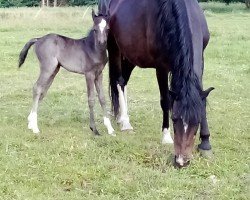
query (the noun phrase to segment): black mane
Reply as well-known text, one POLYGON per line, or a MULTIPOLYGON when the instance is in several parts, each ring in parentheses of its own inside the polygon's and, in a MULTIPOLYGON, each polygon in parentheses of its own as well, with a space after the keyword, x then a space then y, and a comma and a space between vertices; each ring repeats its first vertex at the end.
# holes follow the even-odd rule
POLYGON ((176 98, 179 102, 179 116, 187 123, 191 123, 196 124, 200 121, 201 117, 202 107, 202 100, 200 94, 202 90, 197 76, 194 71, 193 64, 193 49, 191 32, 188 19, 186 6, 184 0, 159 0, 159 9, 157 25, 157 36, 160 40, 161 49, 166 49, 165 55, 166 59, 168 59, 171 65, 171 82, 170 86, 172 91, 176 94, 176 98))

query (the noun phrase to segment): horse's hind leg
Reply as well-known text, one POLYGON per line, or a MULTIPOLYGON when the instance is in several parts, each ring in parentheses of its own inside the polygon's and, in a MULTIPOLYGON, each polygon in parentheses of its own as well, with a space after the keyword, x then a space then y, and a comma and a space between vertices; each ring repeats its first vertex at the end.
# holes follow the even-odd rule
POLYGON ((107 113, 106 104, 103 88, 103 74, 101 73, 99 74, 97 74, 95 80, 95 84, 96 90, 98 94, 99 101, 103 111, 104 117, 104 124, 108 130, 108 134, 115 136, 113 127, 112 126, 109 118, 107 113))
POLYGON ((96 126, 94 116, 94 111, 95 99, 94 84, 95 78, 95 74, 91 73, 87 73, 86 75, 85 73, 87 88, 88 98, 88 102, 90 114, 90 128, 94 133, 96 135, 100 135, 96 128, 96 126))
POLYGON ((54 78, 59 70, 60 67, 54 64, 54 66, 48 69, 48 68, 43 65, 41 66, 40 73, 39 77, 33 88, 33 103, 31 111, 28 117, 28 128, 32 130, 34 133, 38 133, 40 132, 38 127, 37 120, 37 116, 38 106, 46 94, 47 91, 52 83, 54 79, 54 78))

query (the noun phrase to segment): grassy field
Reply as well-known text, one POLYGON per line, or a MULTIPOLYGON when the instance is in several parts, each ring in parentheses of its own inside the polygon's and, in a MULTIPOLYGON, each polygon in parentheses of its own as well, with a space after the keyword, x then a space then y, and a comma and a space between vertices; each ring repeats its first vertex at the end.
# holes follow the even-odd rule
MULTIPOLYGON (((155 71, 151 69, 143 70, 138 68, 134 70, 129 86, 129 107, 131 119, 134 130, 133 134, 120 132, 118 126, 113 122, 118 137, 109 137, 102 122, 102 114, 100 106, 96 103, 96 111, 97 125, 103 136, 99 138, 93 137, 88 127, 88 110, 86 94, 86 85, 83 77, 61 70, 49 91, 40 108, 39 119, 41 134, 37 137, 27 129, 27 117, 30 110, 32 99, 32 87, 37 78, 39 70, 38 63, 32 50, 25 64, 21 70, 17 69, 18 54, 25 43, 31 38, 53 32, 76 38, 86 35, 91 25, 90 9, 83 20, 83 15, 86 8, 69 8, 45 9, 39 12, 39 8, 0 9, 0 115, 0 199, 54 199, 95 199, 111 200, 126 199, 138 200, 177 199, 217 199, 221 200, 236 199, 249 199, 250 183, 249 152, 250 136, 250 19, 250 13, 245 9, 243 4, 237 4, 226 7, 222 4, 203 4, 211 33, 211 41, 206 52, 206 65, 204 77, 205 87, 215 86, 216 90, 209 96, 208 116, 214 154, 214 158, 210 160, 202 159, 194 150, 194 159, 188 168, 181 170, 175 169, 171 163, 173 146, 162 146, 160 129, 162 118, 159 102, 159 94, 155 76, 155 71)), ((108 76, 105 68, 105 81, 106 97, 108 97, 108 76)))

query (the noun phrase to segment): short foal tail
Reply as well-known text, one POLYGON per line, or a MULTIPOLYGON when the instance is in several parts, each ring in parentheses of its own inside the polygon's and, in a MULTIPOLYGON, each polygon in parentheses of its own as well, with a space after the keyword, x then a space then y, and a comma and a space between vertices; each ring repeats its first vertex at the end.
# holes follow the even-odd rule
POLYGON ((28 42, 27 42, 20 53, 19 58, 19 62, 18 67, 20 68, 25 61, 26 58, 29 50, 32 45, 36 43, 34 42, 37 42, 39 38, 34 38, 32 39, 28 42))

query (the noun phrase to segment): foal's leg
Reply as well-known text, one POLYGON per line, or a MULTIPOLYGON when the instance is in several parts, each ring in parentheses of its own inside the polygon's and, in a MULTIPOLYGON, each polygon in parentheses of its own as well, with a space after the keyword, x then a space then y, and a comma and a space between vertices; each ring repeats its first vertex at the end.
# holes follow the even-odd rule
POLYGON ((96 135, 100 135, 96 128, 96 126, 94 118, 94 111, 95 99, 94 84, 95 78, 95 74, 91 73, 87 73, 86 75, 85 73, 87 88, 88 98, 88 102, 90 114, 90 128, 94 133, 96 135))
POLYGON ((103 76, 102 71, 101 73, 96 75, 95 84, 96 89, 98 94, 99 101, 103 111, 104 117, 104 124, 107 128, 108 130, 108 134, 115 136, 114 130, 112 126, 109 118, 108 117, 106 106, 106 104, 103 88, 103 76))
POLYGON ((171 138, 169 124, 169 98, 168 79, 168 74, 167 70, 161 68, 160 70, 159 67, 156 71, 159 88, 160 89, 161 101, 160 99, 161 106, 163 113, 163 123, 162 128, 163 134, 162 143, 164 144, 171 143, 171 144, 173 143, 173 139, 171 138))
POLYGON ((47 91, 52 83, 54 79, 54 78, 58 72, 60 67, 54 64, 54 66, 50 68, 47 67, 47 65, 41 65, 39 78, 38 79, 33 88, 33 103, 31 111, 28 117, 28 128, 32 130, 34 134, 35 133, 40 133, 37 122, 37 117, 38 105, 42 100, 46 94, 47 91))

